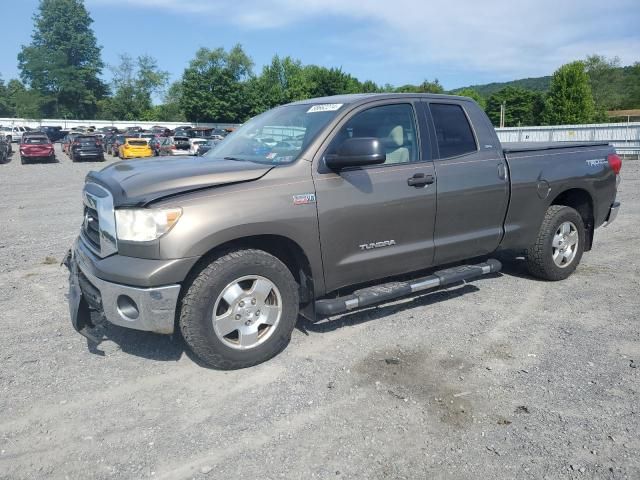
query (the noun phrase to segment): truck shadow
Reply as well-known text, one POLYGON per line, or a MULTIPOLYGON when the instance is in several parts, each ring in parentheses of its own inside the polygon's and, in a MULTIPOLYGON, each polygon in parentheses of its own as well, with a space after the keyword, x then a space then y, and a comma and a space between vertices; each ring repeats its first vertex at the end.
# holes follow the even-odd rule
POLYGON ((501 261, 502 265, 501 273, 508 276, 520 278, 532 281, 545 281, 532 276, 529 272, 524 257, 505 256, 498 259, 501 261))
POLYGON ((100 356, 110 355, 113 349, 105 343, 112 342, 124 353, 151 360, 162 361, 178 361, 185 351, 185 345, 180 335, 165 335, 129 329, 110 324, 106 324, 92 333, 100 335, 101 341, 98 345, 87 339, 87 347, 90 353, 100 356))
MULTIPOLYGON (((379 319, 389 315, 410 310, 415 308, 428 306, 462 296, 466 294, 479 291, 479 287, 469 283, 462 283, 458 286, 454 285, 442 290, 438 290, 423 294, 398 300, 391 304, 384 304, 367 308, 335 317, 331 317, 318 323, 314 323, 300 316, 295 327, 307 336, 309 332, 321 333, 334 331, 341 328, 352 326, 379 319)), ((501 274, 490 274, 482 278, 497 277, 501 274)))

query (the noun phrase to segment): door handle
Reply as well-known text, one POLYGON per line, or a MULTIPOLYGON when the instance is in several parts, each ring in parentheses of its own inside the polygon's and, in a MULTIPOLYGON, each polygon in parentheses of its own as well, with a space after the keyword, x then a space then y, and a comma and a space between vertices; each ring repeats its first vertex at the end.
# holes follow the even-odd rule
POLYGON ((408 186, 421 187, 427 185, 433 184, 435 180, 433 175, 426 175, 423 173, 417 173, 410 177, 407 181, 408 186))

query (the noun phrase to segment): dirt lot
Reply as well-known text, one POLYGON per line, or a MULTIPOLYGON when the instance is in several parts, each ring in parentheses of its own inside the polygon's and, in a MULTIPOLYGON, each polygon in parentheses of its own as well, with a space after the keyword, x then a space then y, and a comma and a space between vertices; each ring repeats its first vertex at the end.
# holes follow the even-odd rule
POLYGON ((620 196, 624 208, 614 225, 597 231, 594 250, 586 255, 576 274, 562 283, 545 283, 528 278, 519 262, 507 264, 502 275, 353 314, 317 326, 300 320, 288 349, 270 362, 244 371, 223 372, 204 369, 191 361, 179 339, 109 327, 109 339, 94 350, 70 326, 66 302, 67 274, 58 264, 78 230, 81 219, 80 191, 85 173, 102 165, 94 163, 73 164, 61 154, 57 164, 21 165, 15 155, 11 163, 0 165, 0 209, 4 221, 0 236, 0 479, 74 478, 235 479, 315 478, 330 479, 441 478, 484 479, 640 478, 640 290, 640 161, 625 162, 620 196))

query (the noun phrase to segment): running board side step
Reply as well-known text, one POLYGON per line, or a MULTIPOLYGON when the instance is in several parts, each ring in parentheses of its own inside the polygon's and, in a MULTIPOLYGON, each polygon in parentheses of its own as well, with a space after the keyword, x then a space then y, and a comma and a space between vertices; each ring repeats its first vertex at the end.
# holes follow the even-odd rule
POLYGON ((319 319, 347 312, 356 309, 392 300, 418 292, 456 283, 462 281, 468 281, 487 274, 499 272, 503 266, 497 259, 488 259, 487 261, 476 265, 464 265, 437 271, 432 275, 405 282, 393 282, 374 286, 359 290, 350 295, 332 299, 319 300, 315 302, 315 310, 319 319))

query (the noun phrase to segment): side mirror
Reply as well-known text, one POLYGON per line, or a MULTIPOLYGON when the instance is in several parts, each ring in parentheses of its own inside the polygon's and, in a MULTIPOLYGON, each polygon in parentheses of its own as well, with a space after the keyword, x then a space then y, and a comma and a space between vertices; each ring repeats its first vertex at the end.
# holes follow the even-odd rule
POLYGON ((386 154, 380 139, 373 137, 362 137, 358 138, 350 138, 345 140, 338 148, 336 153, 326 155, 325 160, 327 167, 333 170, 340 170, 347 167, 362 166, 378 164, 383 164, 386 160, 386 154))

